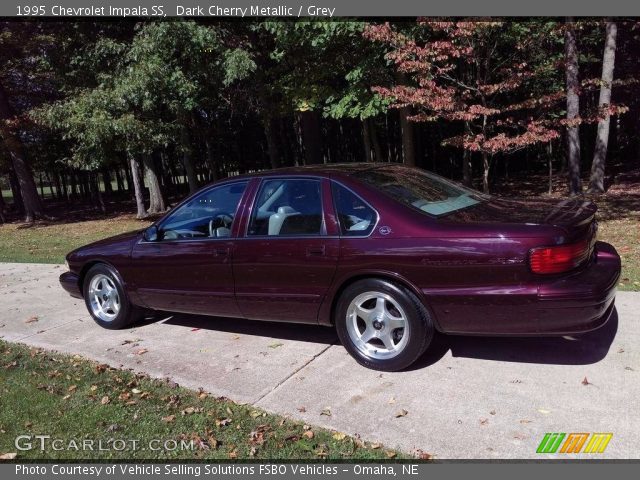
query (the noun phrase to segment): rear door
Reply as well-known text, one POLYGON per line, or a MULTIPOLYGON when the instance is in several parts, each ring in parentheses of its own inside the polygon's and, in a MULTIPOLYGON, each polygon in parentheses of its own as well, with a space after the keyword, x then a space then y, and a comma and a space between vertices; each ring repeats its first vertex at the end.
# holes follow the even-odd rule
POLYGON ((243 316, 250 319, 310 323, 316 323, 319 307, 331 284, 336 270, 339 251, 339 240, 331 198, 329 180, 312 177, 267 177, 262 179, 254 200, 247 213, 245 231, 236 242, 234 254, 234 272, 237 300, 243 316))
POLYGON ((132 275, 139 298, 150 308, 176 312, 237 317, 241 316, 234 294, 233 272, 231 264, 235 237, 238 228, 236 217, 249 181, 243 180, 212 187, 201 192, 179 207, 159 224, 159 232, 157 241, 141 241, 134 246, 132 253, 132 275))

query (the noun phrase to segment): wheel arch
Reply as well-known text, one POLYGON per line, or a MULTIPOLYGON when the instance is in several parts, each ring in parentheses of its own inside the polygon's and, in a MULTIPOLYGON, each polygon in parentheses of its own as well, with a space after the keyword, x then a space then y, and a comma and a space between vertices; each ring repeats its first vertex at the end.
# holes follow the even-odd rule
POLYGON ((432 319, 435 327, 437 331, 441 331, 438 320, 433 310, 429 305, 425 298, 424 294, 410 281, 399 274, 387 271, 369 271, 365 272, 359 272, 341 280, 333 291, 330 302, 326 302, 327 306, 321 312, 320 323, 331 326, 335 325, 334 317, 338 301, 347 287, 361 280, 370 279, 378 279, 391 282, 405 288, 414 294, 428 312, 432 319))

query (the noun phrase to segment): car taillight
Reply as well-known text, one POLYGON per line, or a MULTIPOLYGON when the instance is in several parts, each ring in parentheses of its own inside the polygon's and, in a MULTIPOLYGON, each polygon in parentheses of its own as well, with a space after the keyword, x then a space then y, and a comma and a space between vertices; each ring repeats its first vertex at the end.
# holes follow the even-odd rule
POLYGON ((590 250, 589 242, 586 240, 578 243, 548 247, 535 248, 530 251, 529 259, 530 267, 533 273, 542 274, 552 274, 566 272, 576 267, 588 258, 590 250))

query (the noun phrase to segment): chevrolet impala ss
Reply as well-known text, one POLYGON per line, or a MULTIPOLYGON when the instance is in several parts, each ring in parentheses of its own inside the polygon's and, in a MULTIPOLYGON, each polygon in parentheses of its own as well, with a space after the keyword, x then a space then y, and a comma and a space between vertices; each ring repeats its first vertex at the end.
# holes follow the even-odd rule
POLYGON ((344 347, 361 365, 390 372, 408 367, 428 348, 436 331, 448 334, 533 336, 578 334, 596 329, 607 323, 614 307, 615 288, 620 274, 620 259, 613 246, 596 240, 595 204, 581 199, 523 201, 500 199, 484 195, 428 172, 399 165, 370 163, 314 166, 275 170, 225 179, 196 192, 147 229, 102 240, 72 251, 67 257, 69 271, 62 274, 59 282, 72 296, 83 298, 94 321, 109 330, 126 327, 150 310, 227 317, 229 322, 244 319, 316 324, 335 328, 344 347))

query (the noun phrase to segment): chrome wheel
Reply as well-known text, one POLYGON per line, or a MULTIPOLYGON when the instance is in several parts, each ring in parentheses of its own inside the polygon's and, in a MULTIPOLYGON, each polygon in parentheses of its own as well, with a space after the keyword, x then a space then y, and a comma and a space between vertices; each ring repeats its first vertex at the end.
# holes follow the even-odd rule
POLYGON ((401 353, 409 341, 409 323, 406 315, 399 303, 390 295, 380 292, 370 291, 357 295, 348 306, 346 317, 346 325, 349 336, 354 345, 361 353, 370 358, 380 360, 393 358, 401 353))
POLYGON ((102 274, 97 274, 91 280, 88 291, 91 310, 96 317, 106 322, 111 322, 117 317, 121 307, 119 294, 114 282, 109 276, 102 274))

